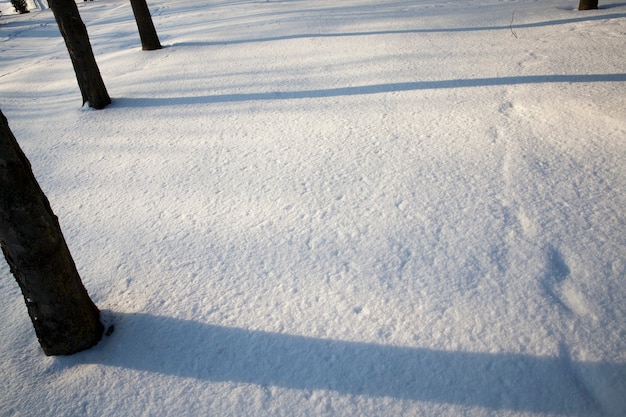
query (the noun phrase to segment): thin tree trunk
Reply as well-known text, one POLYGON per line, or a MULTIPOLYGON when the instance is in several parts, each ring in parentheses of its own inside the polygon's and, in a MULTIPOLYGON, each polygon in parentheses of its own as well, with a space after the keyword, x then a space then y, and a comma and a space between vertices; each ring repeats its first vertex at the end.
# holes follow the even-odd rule
POLYGON ((587 10, 598 9, 598 0, 580 0, 579 3, 578 9, 581 10, 587 10))
POLYGON ((105 86, 95 59, 86 28, 79 14, 77 6, 74 0, 48 0, 49 6, 52 10, 61 33, 65 41, 74 69, 82 96, 83 104, 88 103, 91 108, 101 109, 112 103, 105 86))
POLYGON ((152 50, 161 49, 161 45, 157 35, 149 9, 146 0, 130 0, 131 5, 138 28, 142 45, 142 50, 152 50))
POLYGON ((30 164, 9 128, 6 118, 0 110, 0 246, 25 299, 28 312, 45 355, 67 355, 89 348, 98 343, 102 336, 103 327, 99 319, 99 310, 92 301, 82 283, 61 231, 57 218, 52 211, 48 201, 33 175, 30 164))

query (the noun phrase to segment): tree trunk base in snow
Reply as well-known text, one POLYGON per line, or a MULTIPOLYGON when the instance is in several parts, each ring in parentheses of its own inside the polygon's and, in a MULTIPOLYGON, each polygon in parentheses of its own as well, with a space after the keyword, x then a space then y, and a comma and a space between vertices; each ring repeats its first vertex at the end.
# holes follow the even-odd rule
POLYGON ((580 0, 579 3, 578 10, 589 10, 598 9, 598 0, 580 0))
POLYGON ((77 6, 74 0, 48 0, 48 4, 52 10, 60 31, 65 41, 74 69, 82 96, 83 104, 87 103, 91 108, 102 109, 112 102, 109 96, 95 59, 86 28, 79 14, 77 6))
POLYGON ((28 312, 45 355, 66 355, 90 348, 100 341, 104 329, 99 318, 100 312, 89 296, 82 283, 61 231, 57 218, 52 211, 48 201, 33 175, 30 164, 9 128, 6 118, 0 111, 0 245, 12 272, 19 285, 25 300, 28 312))
POLYGON ((130 0, 131 5, 138 28, 142 45, 142 50, 154 50, 161 49, 162 47, 158 38, 149 9, 145 0, 130 0))

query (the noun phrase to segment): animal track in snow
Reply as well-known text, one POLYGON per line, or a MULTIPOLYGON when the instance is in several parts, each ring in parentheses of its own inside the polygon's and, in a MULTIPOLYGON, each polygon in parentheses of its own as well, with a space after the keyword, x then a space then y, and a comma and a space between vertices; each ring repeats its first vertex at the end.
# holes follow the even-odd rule
POLYGON ((556 248, 549 246, 546 252, 546 269, 543 280, 544 287, 548 295, 557 302, 557 304, 569 312, 582 316, 595 317, 591 310, 584 294, 577 287, 575 281, 571 278, 572 272, 563 255, 556 249, 556 248))
POLYGON ((526 51, 523 57, 517 63, 518 67, 524 69, 536 67, 542 64, 545 60, 545 58, 532 51, 526 51))

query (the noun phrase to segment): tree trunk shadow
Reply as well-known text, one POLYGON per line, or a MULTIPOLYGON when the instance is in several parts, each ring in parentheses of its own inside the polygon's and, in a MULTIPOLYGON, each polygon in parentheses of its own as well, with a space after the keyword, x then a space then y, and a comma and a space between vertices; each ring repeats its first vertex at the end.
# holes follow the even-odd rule
POLYGON ((594 379, 625 380, 626 364, 588 363, 572 362, 564 349, 558 357, 545 357, 517 354, 501 354, 435 350, 333 340, 218 326, 145 314, 115 314, 116 329, 111 338, 92 350, 82 353, 75 359, 63 359, 70 367, 73 361, 138 370, 159 374, 206 381, 243 383, 303 390, 326 390, 348 395, 372 397, 389 397, 404 400, 482 407, 490 409, 578 416, 600 415, 604 413, 594 396, 594 390, 585 386, 580 372, 592 375, 594 379))

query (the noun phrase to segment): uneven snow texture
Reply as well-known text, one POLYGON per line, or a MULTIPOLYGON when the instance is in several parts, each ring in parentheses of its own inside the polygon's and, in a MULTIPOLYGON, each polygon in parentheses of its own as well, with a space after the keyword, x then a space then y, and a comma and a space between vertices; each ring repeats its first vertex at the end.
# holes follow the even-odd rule
POLYGON ((17 286, 4 262, 0 267, 0 416, 624 416, 626 409, 626 3, 601 0, 599 11, 576 11, 577 0, 271 0, 148 0, 163 50, 142 52, 128 0, 97 0, 78 4, 113 104, 100 112, 83 107, 67 51, 49 10, 13 15, 9 2, 0 2, 0 105, 51 202, 85 284, 114 333, 91 350, 69 357, 47 357, 41 352, 17 286))

